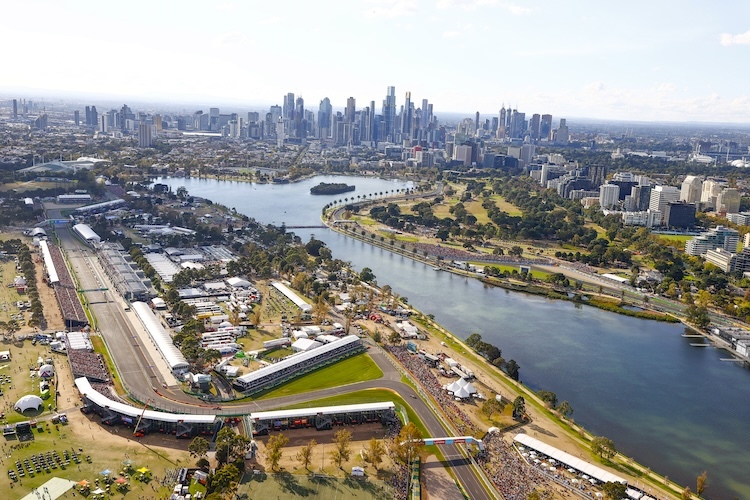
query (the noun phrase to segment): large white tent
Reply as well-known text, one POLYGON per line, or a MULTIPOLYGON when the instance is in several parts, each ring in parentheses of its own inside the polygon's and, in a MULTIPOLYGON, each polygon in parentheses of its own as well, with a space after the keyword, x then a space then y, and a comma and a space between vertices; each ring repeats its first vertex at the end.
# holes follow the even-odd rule
POLYGON ((44 365, 39 368, 39 376, 44 378, 48 378, 53 376, 54 374, 54 369, 53 365, 47 364, 44 365))
POLYGON ((15 405, 13 409, 22 413, 29 409, 37 410, 43 406, 43 400, 39 396, 33 395, 25 395, 18 400, 15 405))

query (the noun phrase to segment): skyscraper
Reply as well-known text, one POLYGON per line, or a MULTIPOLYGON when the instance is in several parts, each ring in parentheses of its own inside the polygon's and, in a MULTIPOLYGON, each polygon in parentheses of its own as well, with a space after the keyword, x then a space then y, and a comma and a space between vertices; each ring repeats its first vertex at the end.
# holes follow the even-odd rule
POLYGON ((541 119, 540 115, 535 113, 532 117, 529 123, 529 130, 531 139, 535 141, 540 138, 540 131, 541 119))
POLYGON ((326 97, 320 102, 317 120, 318 122, 318 137, 322 139, 330 138, 331 134, 331 129, 332 107, 329 98, 326 97))
POLYGON ((79 126, 80 124, 80 112, 79 110, 75 110, 74 113, 74 122, 76 126, 79 126))
POLYGON ((555 142, 562 145, 567 145, 569 141, 569 133, 568 128, 566 123, 566 119, 561 118, 559 128, 558 126, 555 142))
POLYGON ((295 98, 294 93, 289 93, 284 97, 283 106, 283 118, 286 120, 292 120, 294 116, 295 98))
POLYGON ((386 98, 383 102, 383 107, 382 111, 384 126, 385 126, 380 138, 383 140, 394 142, 395 133, 396 103, 395 87, 388 86, 386 98))
POLYGON ((349 123, 354 123, 355 119, 356 107, 356 101, 354 97, 349 97, 347 100, 346 108, 344 116, 344 120, 349 123))
POLYGON ((147 148, 151 147, 152 143, 152 134, 151 125, 144 121, 141 121, 138 128, 138 143, 140 148, 147 148))
POLYGON ((541 117, 540 125, 539 138, 542 139, 549 140, 549 137, 552 130, 552 115, 548 114, 543 114, 541 117))
POLYGON ((13 119, 17 119, 18 115, 18 103, 17 99, 13 99, 12 102, 12 115, 13 119))
POLYGON ((413 110, 413 106, 411 100, 411 92, 407 91, 405 95, 405 103, 402 115, 401 128, 402 140, 411 140, 412 124, 413 110))
POLYGON ((504 139, 506 136, 506 111, 503 104, 499 112, 499 119, 498 126, 496 134, 496 139, 504 139))

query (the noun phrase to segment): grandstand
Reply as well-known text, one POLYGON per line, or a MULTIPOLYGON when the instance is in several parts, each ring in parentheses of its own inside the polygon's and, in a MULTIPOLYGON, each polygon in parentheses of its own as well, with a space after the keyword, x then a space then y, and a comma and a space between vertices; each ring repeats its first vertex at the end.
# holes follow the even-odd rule
POLYGON ((164 361, 171 370, 176 373, 187 371, 189 368, 189 364, 177 347, 173 343, 172 338, 156 317, 149 306, 143 302, 133 302, 132 307, 141 322, 147 331, 153 343, 157 348, 164 361))
POLYGON ((379 422, 386 424, 398 422, 398 418, 395 412, 395 406, 393 402, 382 402, 351 405, 344 405, 261 412, 255 412, 250 414, 253 435, 261 435, 273 430, 277 431, 289 429, 314 427, 318 430, 329 430, 335 425, 346 425, 379 422))
POLYGON ((50 258, 48 263, 46 256, 44 260, 50 280, 52 280, 54 273, 57 281, 51 281, 59 304, 66 327, 71 328, 75 328, 87 325, 88 321, 71 275, 66 265, 59 247, 47 242, 46 247, 50 258))
POLYGON ((313 350, 290 356, 278 362, 237 378, 232 385, 238 390, 246 394, 253 394, 279 385, 313 370, 351 356, 364 350, 364 347, 359 337, 352 335, 343 338, 313 350))
POLYGON ((103 423, 107 425, 121 424, 133 428, 135 433, 146 434, 152 432, 159 432, 169 434, 173 434, 177 437, 187 438, 198 434, 214 436, 221 427, 222 419, 212 414, 195 415, 185 414, 177 414, 139 408, 111 399, 95 390, 85 377, 75 378, 75 384, 83 399, 83 406, 80 410, 85 413, 95 413, 101 417, 103 423))
MULTIPOLYGON (((214 437, 222 425, 224 417, 211 412, 202 414, 179 414, 134 407, 120 401, 111 399, 95 389, 86 377, 78 377, 74 382, 83 400, 82 412, 98 414, 105 425, 124 425, 134 429, 135 433, 147 434, 153 432, 172 434, 178 437, 189 437, 200 434, 214 437)), ((250 413, 246 418, 254 435, 266 433, 273 429, 289 429, 314 427, 319 430, 327 430, 336 425, 362 424, 379 422, 385 425, 400 424, 393 401, 353 405, 344 405, 299 409, 250 413)))
POLYGON ((47 241, 42 240, 38 243, 41 250, 46 271, 47 275, 47 282, 50 284, 58 283, 59 279, 49 248, 47 241))
POLYGON ((271 285, 281 293, 298 307, 300 308, 303 313, 308 313, 312 311, 312 306, 299 296, 293 291, 285 285, 279 282, 273 282, 271 285))
POLYGON ((113 200, 95 204, 83 206, 75 209, 76 214, 95 213, 107 211, 118 206, 125 204, 125 200, 120 199, 113 200))

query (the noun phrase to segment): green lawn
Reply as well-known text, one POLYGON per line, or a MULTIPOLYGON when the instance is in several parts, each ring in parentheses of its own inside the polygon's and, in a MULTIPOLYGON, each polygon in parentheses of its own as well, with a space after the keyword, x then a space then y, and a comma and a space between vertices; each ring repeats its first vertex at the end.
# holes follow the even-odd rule
POLYGON ((414 422, 425 437, 430 437, 426 429, 414 411, 404 399, 396 393, 386 389, 369 389, 306 402, 278 409, 292 409, 339 405, 348 405, 392 401, 398 409, 405 409, 410 422, 414 422))
MULTIPOLYGON (((470 262, 470 264, 475 265, 477 268, 482 269, 486 266, 494 267, 499 268, 501 272, 507 271, 510 272, 514 271, 519 271, 519 265, 510 265, 492 264, 488 264, 485 262, 470 262)), ((530 272, 534 278, 544 280, 551 275, 551 273, 544 271, 534 269, 530 272)))
POLYGON ((517 207, 509 202, 505 201, 503 197, 499 195, 491 195, 491 200, 495 202, 499 209, 507 213, 511 216, 521 216, 522 214, 521 210, 517 207))
POLYGON ((323 367, 280 386, 261 393, 252 399, 260 400, 292 395, 340 386, 348 384, 381 378, 384 374, 367 353, 362 353, 329 366, 323 367))

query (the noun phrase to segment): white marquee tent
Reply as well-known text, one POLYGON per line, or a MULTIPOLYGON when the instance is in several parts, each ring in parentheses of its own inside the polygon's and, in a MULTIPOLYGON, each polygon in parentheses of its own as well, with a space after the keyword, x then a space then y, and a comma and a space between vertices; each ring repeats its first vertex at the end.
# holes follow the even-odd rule
POLYGON ((29 409, 33 409, 37 410, 43 406, 43 400, 39 396, 33 395, 25 395, 18 400, 15 405, 13 409, 22 413, 29 409))

